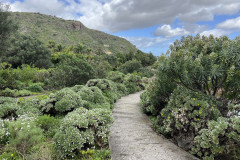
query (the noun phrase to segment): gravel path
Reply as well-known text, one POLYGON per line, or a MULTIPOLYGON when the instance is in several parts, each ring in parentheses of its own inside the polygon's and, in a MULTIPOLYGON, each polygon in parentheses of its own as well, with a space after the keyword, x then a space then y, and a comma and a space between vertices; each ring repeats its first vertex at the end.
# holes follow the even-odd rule
POLYGON ((140 96, 141 92, 137 92, 139 93, 132 94, 122 98, 116 102, 113 111, 113 115, 115 120, 111 127, 111 132, 109 140, 110 142, 110 147, 112 155, 112 160, 199 160, 163 137, 158 135, 152 130, 151 126, 151 122, 146 115, 141 112, 139 104, 140 102, 140 96))

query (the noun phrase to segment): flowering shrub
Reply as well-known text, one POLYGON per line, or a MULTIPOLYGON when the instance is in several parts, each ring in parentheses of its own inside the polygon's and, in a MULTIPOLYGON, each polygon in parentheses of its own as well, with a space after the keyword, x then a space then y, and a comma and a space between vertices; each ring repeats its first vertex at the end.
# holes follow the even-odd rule
POLYGON ((0 118, 0 144, 6 144, 8 142, 9 138, 8 123, 9 122, 5 120, 1 120, 0 118))
POLYGON ((70 158, 74 157, 78 154, 80 150, 97 147, 104 148, 108 143, 108 139, 110 124, 113 120, 111 115, 111 111, 109 110, 97 108, 97 109, 88 110, 81 107, 70 113, 63 118, 62 124, 60 128, 55 135, 53 139, 55 143, 57 151, 62 158, 70 158))
POLYGON ((19 101, 18 104, 18 110, 16 112, 17 115, 31 114, 41 115, 39 101, 39 99, 34 97, 35 98, 30 97, 32 98, 24 99, 24 98, 19 101))
POLYGON ((188 90, 182 87, 178 87, 173 93, 170 98, 168 105, 163 109, 162 109, 161 113, 158 118, 160 118, 158 122, 161 126, 159 129, 161 133, 169 134, 174 137, 177 142, 179 146, 189 149, 192 145, 193 140, 194 138, 202 128, 205 128, 209 120, 217 120, 218 117, 221 116, 218 107, 220 104, 213 98, 209 96, 208 97, 201 93, 188 90))
POLYGON ((13 121, 9 123, 9 129, 10 135, 9 146, 13 147, 22 157, 23 158, 25 157, 28 152, 29 152, 30 148, 39 143, 42 141, 43 136, 41 128, 37 127, 36 123, 34 121, 35 118, 24 115, 20 117, 15 121, 13 121))
POLYGON ((215 122, 214 120, 209 122, 207 126, 208 127, 201 130, 200 130, 199 134, 200 135, 195 137, 194 142, 194 147, 192 147, 192 152, 193 154, 197 154, 199 157, 203 157, 204 160, 212 160, 220 158, 231 159, 240 159, 240 117, 236 116, 233 117, 229 118, 219 117, 215 122))
POLYGON ((8 118, 10 119, 15 118, 17 117, 16 112, 17 111, 19 107, 17 105, 17 100, 16 98, 4 97, 0 97, 0 118, 4 118, 2 119, 8 118))
POLYGON ((48 98, 41 101, 40 100, 41 110, 46 113, 50 113, 55 114, 59 112, 62 113, 72 111, 72 110, 81 106, 82 106, 82 100, 80 96, 70 88, 65 88, 61 90, 56 92, 55 94, 50 94, 48 98))
POLYGON ((121 94, 118 92, 117 87, 115 83, 109 80, 105 79, 91 79, 93 80, 89 80, 86 85, 87 86, 89 87, 94 86, 98 87, 103 93, 103 94, 112 105, 116 100, 120 98, 121 94))
POLYGON ((78 94, 83 100, 96 104, 102 104, 106 102, 106 100, 102 93, 102 91, 97 87, 88 87, 84 86, 78 93, 78 94))

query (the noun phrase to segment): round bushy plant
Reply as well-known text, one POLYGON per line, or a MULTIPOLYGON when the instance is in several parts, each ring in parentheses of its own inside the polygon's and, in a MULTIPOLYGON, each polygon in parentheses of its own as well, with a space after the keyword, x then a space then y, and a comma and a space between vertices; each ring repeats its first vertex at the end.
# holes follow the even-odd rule
POLYGON ((60 128, 55 135, 53 139, 55 143, 58 152, 61 158, 69 158, 76 157, 80 150, 97 147, 104 148, 107 146, 110 126, 113 120, 112 118, 111 111, 109 110, 97 108, 97 109, 88 110, 81 107, 70 113, 63 119, 62 124, 60 128))
POLYGON ((194 145, 192 148, 192 153, 195 154, 200 157, 203 157, 203 160, 226 159, 240 159, 240 117, 236 116, 229 118, 219 117, 215 122, 214 120, 209 122, 206 128, 200 130, 199 135, 195 137, 194 141, 194 145))
POLYGON ((17 116, 16 112, 19 108, 17 104, 17 100, 16 98, 4 97, 0 97, 0 118, 4 118, 3 119, 7 118, 12 119, 12 118, 16 118, 17 116))
POLYGON ((112 71, 108 73, 107 79, 114 81, 112 82, 123 83, 125 74, 121 73, 123 72, 116 71, 112 71))
POLYGON ((33 83, 32 85, 31 83, 27 89, 32 92, 42 92, 43 90, 43 85, 45 84, 41 83, 33 83))
POLYGON ((86 85, 87 86, 89 87, 94 86, 98 87, 103 93, 103 94, 112 105, 120 96, 121 96, 117 89, 117 87, 115 83, 109 80, 105 79, 91 79, 93 80, 89 80, 86 85))
POLYGON ((57 128, 59 127, 58 120, 57 120, 53 117, 49 115, 45 115, 41 116, 38 116, 35 121, 38 127, 40 127, 43 131, 44 134, 48 137, 53 137, 55 133, 57 128))
POLYGON ((79 92, 77 92, 80 97, 84 100, 95 104, 102 104, 106 102, 105 97, 103 95, 101 90, 97 87, 93 86, 94 87, 88 87, 87 86, 83 87, 79 92))
POLYGON ((17 115, 33 114, 40 115, 41 115, 40 107, 39 103, 39 99, 35 97, 31 97, 29 98, 22 98, 18 103, 19 109, 16 111, 17 115))
POLYGON ((166 107, 162 109, 161 114, 158 118, 159 128, 160 132, 166 134, 170 135, 177 141, 179 146, 189 149, 192 145, 194 137, 196 136, 201 129, 206 127, 209 120, 216 120, 221 114, 218 108, 221 104, 216 101, 214 97, 204 95, 203 93, 191 91, 182 87, 178 87, 173 93, 170 97, 169 102, 166 107))
POLYGON ((46 113, 51 113, 56 114, 56 112, 65 113, 69 112, 70 111, 83 105, 83 103, 81 97, 75 92, 71 89, 69 88, 65 88, 63 89, 58 91, 54 94, 50 94, 49 97, 50 98, 45 99, 40 102, 41 108, 42 111, 46 113))
POLYGON ((128 93, 134 93, 136 92, 144 89, 144 85, 141 82, 141 77, 137 75, 131 74, 127 74, 124 79, 124 82, 123 83, 126 87, 128 91, 128 93))

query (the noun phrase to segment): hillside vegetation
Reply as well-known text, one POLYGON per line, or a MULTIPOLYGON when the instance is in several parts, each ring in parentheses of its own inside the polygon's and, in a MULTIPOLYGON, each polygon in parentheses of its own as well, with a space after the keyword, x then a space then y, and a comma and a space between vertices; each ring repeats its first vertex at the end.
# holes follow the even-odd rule
POLYGON ((67 21, 54 17, 33 13, 11 13, 7 12, 8 6, 5 6, 0 3, 0 120, 0 160, 7 160, 11 159, 22 160, 37 160, 41 159, 54 160, 68 159, 79 160, 107 160, 111 159, 111 155, 108 144, 110 126, 113 121, 112 110, 115 102, 121 97, 144 89, 148 82, 147 77, 151 77, 154 73, 152 66, 157 59, 151 54, 144 53, 137 49, 129 42, 123 39, 100 32, 89 29, 79 22, 73 21, 67 21), (111 51, 116 54, 108 54, 111 51))
POLYGON ((134 52, 138 49, 128 41, 122 38, 115 36, 99 31, 87 28, 81 22, 70 20, 66 20, 52 16, 38 13, 32 13, 14 12, 10 14, 14 21, 19 24, 19 32, 22 33, 36 37, 43 42, 47 44, 49 40, 55 41, 58 44, 63 44, 66 46, 82 44, 92 49, 99 49, 99 48, 103 50, 107 53, 115 53, 119 52, 121 53, 133 51, 134 52))

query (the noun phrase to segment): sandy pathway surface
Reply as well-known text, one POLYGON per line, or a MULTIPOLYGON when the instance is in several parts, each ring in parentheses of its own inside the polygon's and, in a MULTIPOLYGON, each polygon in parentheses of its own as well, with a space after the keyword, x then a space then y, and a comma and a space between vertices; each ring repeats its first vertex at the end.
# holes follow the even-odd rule
POLYGON ((148 117, 141 112, 139 102, 140 104, 140 96, 141 92, 137 92, 139 93, 132 94, 122 98, 116 102, 113 111, 113 115, 115 120, 111 127, 111 132, 109 140, 110 142, 110 147, 112 155, 112 160, 199 160, 193 156, 180 148, 168 140, 154 132, 151 126, 151 122, 148 117))

